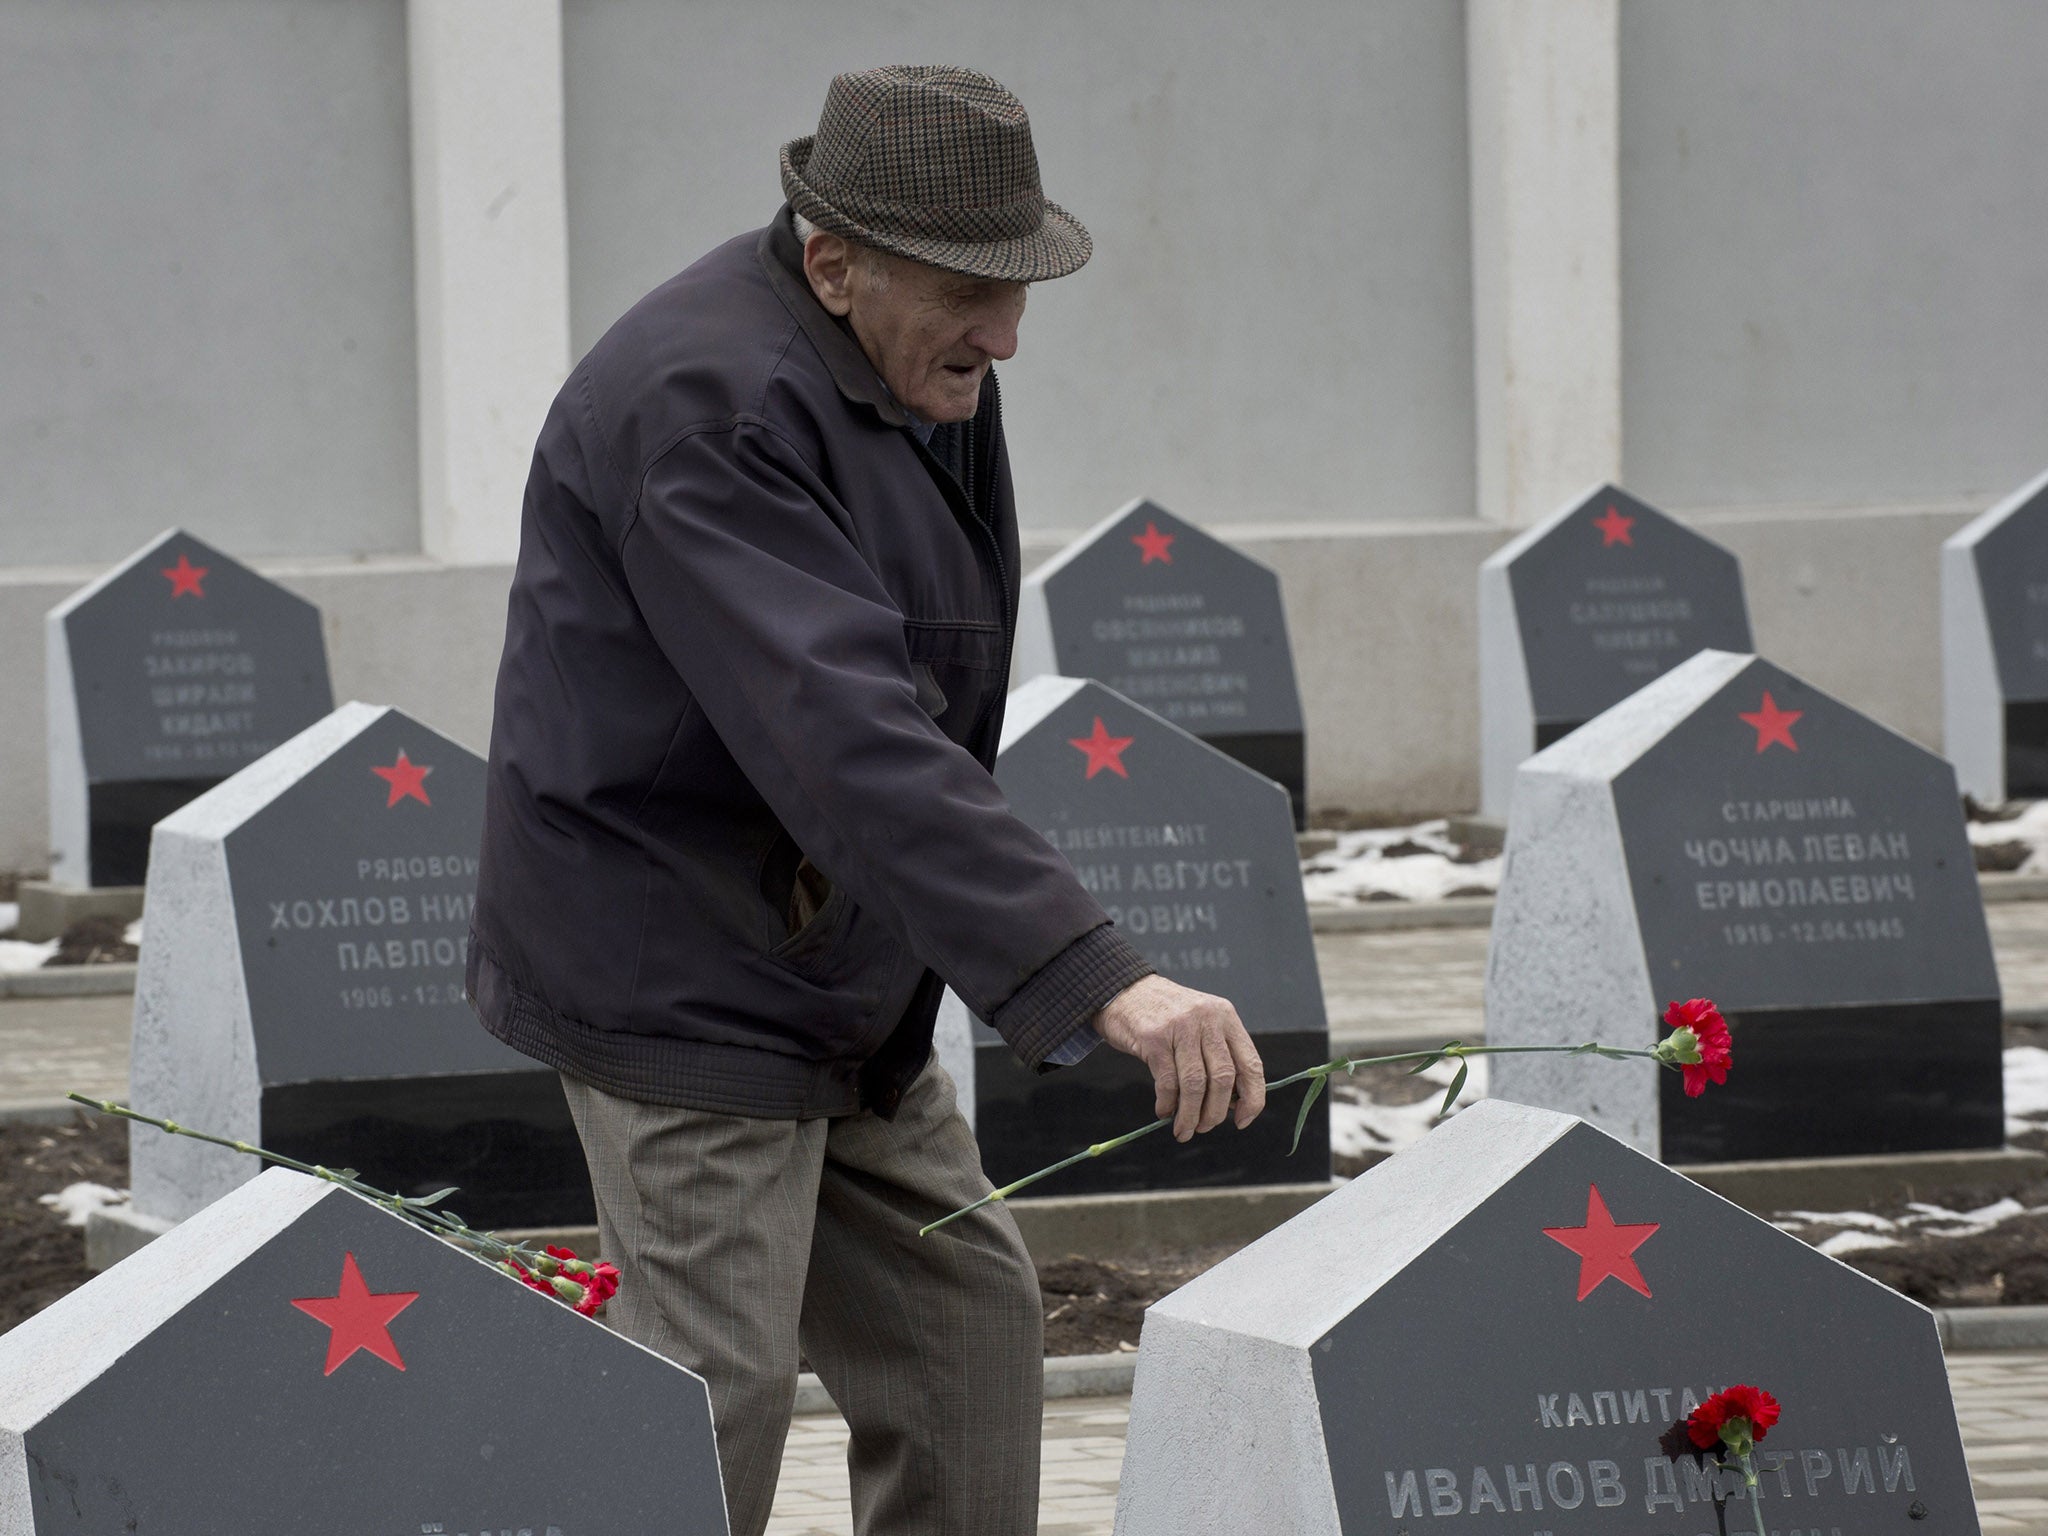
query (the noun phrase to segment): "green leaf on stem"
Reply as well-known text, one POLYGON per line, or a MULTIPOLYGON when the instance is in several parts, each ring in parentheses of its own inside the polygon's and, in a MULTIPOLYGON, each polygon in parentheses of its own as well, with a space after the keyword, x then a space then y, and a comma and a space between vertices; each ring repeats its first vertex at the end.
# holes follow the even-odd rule
POLYGON ((1288 1156, 1292 1156, 1298 1148, 1309 1113, 1318 1096, 1327 1085, 1328 1079, 1326 1075, 1313 1077, 1298 1109, 1288 1156))
POLYGON ((1413 1076, 1422 1074, 1443 1060, 1445 1051, 1462 1042, 1453 1041, 1448 1043, 1445 1048, 1429 1054, 1406 1074, 1413 1076))
POLYGON ((408 1204, 420 1207, 431 1207, 459 1192, 459 1187, 448 1187, 423 1197, 408 1197, 408 1204))
POLYGON ((1469 1071, 1469 1061, 1461 1060, 1457 1071, 1446 1092, 1440 1115, 1448 1115, 1451 1111, 1466 1083, 1469 1071))

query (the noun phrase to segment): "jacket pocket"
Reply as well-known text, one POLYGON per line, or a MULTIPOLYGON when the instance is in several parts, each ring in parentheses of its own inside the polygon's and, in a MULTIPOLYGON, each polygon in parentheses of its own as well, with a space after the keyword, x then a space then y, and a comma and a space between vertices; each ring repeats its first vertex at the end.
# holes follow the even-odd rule
POLYGON ((854 907, 842 887, 832 886, 822 902, 811 906, 801 883, 792 890, 789 908, 792 930, 786 938, 767 952, 771 960, 820 982, 832 952, 849 927, 854 907))
POLYGON ((833 885, 813 911, 808 905, 823 877, 816 875, 806 894, 806 882, 799 879, 791 903, 792 918, 809 915, 788 937, 767 952, 767 960, 815 987, 855 999, 865 1014, 879 1006, 906 960, 903 948, 881 923, 860 909, 841 886, 833 885))
POLYGON ((800 857, 792 876, 786 906, 786 926, 789 939, 794 939, 807 927, 811 926, 822 913, 835 891, 831 883, 807 857, 800 857))

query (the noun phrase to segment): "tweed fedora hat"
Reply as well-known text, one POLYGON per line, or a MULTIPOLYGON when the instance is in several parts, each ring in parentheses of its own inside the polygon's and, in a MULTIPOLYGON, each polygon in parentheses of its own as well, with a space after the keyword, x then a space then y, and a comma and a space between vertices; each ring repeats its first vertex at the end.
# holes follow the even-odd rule
POLYGON ((780 156, 782 188, 795 211, 819 229, 943 269, 1001 280, 1031 282, 1066 276, 1088 261, 1093 241, 1079 221, 1044 197, 1028 118, 1021 102, 997 81, 977 71, 947 66, 890 66, 837 75, 830 85, 817 133, 784 144, 780 156))

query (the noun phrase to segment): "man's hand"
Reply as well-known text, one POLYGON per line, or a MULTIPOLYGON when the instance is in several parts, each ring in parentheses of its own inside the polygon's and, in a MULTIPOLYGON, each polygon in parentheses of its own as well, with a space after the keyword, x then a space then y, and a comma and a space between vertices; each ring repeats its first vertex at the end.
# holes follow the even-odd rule
POLYGON ((1092 1025, 1105 1043, 1142 1061, 1152 1072, 1156 1088, 1155 1115, 1173 1118, 1172 1133, 1181 1143, 1220 1124, 1229 1111, 1234 1090, 1238 1099, 1235 1122, 1241 1130, 1260 1114, 1266 1100, 1263 1063, 1231 1002, 1185 987, 1155 974, 1133 984, 1098 1012, 1092 1025))

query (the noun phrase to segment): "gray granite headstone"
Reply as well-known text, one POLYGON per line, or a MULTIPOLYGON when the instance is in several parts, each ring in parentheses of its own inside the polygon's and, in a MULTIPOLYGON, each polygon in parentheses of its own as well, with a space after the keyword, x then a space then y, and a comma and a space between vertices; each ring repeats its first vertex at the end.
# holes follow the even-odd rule
POLYGON ((2048 798, 2048 474, 2043 474, 1963 528, 1942 545, 1941 578, 1945 753, 1954 764, 1961 788, 1981 803, 1994 805, 2009 798, 2048 798))
POLYGON ((1738 560, 1728 550, 1611 485, 1594 488, 1499 549, 1482 564, 1479 581, 1482 808, 1491 817, 1507 813, 1516 765, 1703 648, 1748 651, 1752 645, 1738 560))
POLYGON ((1978 1532, 1979 1525, 1934 1315, 1572 1117, 1492 1100, 1476 1105, 1150 1308, 1142 1332, 1116 1522, 1116 1536, 1460 1532, 1489 1536, 1687 1536, 1754 1531, 1748 1503, 1728 1497, 1736 1481, 1674 1442, 1674 1428, 1706 1394, 1742 1382, 1777 1397, 1783 1417, 1757 1448, 1763 1518, 1773 1533, 1978 1532))
POLYGON ((1642 1063, 1586 1065, 1564 1057, 1499 1057, 1491 1084, 1496 1095, 1580 1114, 1645 1150, 1679 1163, 1997 1147, 2003 1142, 2001 995, 1953 772, 1945 761, 1760 658, 1705 651, 1524 764, 1518 773, 1486 980, 1487 1041, 1494 1044, 1653 1043, 1668 1002, 1706 996, 1721 1007, 1733 1033, 1735 1066, 1727 1083, 1689 1101, 1676 1074, 1642 1063))
POLYGON ((14 1536, 316 1532, 347 1536, 505 1536, 723 1536, 728 1528, 704 1380, 336 1186, 274 1168, 0 1338, 0 1529, 14 1536))
MULTIPOLYGON (((1286 798, 1279 786, 1096 682, 1042 675, 1015 691, 1009 700, 995 776, 1014 812, 1058 849, 1130 941, 1169 979, 1229 998, 1254 1037, 1269 1078, 1328 1059, 1327 1022, 1286 798)), ((1151 1078, 1143 1065, 1103 1044, 1079 1065, 1040 1075, 1025 1068, 998 1035, 948 992, 940 1010, 939 1051, 975 1124, 987 1172, 998 1185, 1154 1117, 1151 1078)), ((1291 1158, 1292 1115, 1270 1112, 1243 1132, 1223 1128, 1182 1145, 1160 1133, 1110 1157, 1080 1165, 1037 1192, 1050 1195, 1132 1189, 1320 1181, 1329 1178, 1327 1109, 1319 1104, 1291 1158)))
POLYGON ((1297 827, 1305 824, 1305 770, 1303 717, 1278 577, 1271 569, 1151 502, 1139 499, 1101 523, 1035 570, 1022 586, 1015 671, 1024 680, 1039 674, 1092 677, 1288 788, 1297 827))
MULTIPOLYGON (((137 1108, 330 1167, 352 1166, 373 1184, 414 1195, 459 1185, 458 1209, 474 1223, 517 1226, 585 1222, 593 1210, 585 1166, 557 1076, 486 1034, 463 996, 464 959, 481 833, 483 760, 397 710, 352 702, 158 824, 152 851, 136 1004, 131 1086, 137 1108)), ((181 1221, 253 1174, 247 1157, 138 1126, 131 1137, 134 1210, 146 1218, 181 1221)))
POLYGON ((142 884, 152 824, 331 711, 333 702, 319 612, 313 605, 181 530, 172 530, 51 610, 45 620, 52 879, 73 887, 142 884))

